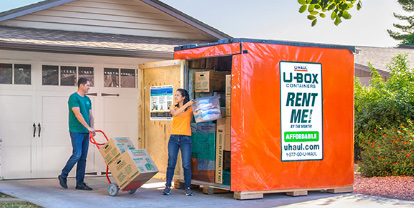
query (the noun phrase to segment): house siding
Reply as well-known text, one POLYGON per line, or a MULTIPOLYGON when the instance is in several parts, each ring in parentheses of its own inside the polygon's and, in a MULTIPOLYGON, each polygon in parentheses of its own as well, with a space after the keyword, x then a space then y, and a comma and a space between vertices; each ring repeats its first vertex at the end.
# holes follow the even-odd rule
POLYGON ((144 36, 198 40, 216 40, 216 38, 179 20, 140 1, 126 0, 104 0, 100 1, 88 0, 80 0, 44 10, 1 22, 0 25, 18 27, 26 27, 31 28, 89 32, 144 36))

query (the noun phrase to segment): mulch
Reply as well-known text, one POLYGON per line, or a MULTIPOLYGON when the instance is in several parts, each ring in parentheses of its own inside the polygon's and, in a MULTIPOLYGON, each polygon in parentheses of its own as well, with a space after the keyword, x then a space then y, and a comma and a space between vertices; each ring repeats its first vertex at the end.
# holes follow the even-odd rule
POLYGON ((364 177, 359 174, 354 174, 354 193, 358 193, 363 194, 372 195, 390 198, 406 200, 414 201, 414 177, 403 177, 399 176, 381 177, 376 177, 368 178, 364 177))

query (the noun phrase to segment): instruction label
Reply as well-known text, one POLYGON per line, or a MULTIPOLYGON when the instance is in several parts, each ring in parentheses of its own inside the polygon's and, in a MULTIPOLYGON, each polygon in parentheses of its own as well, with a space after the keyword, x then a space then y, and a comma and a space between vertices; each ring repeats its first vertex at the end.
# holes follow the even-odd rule
POLYGON ((150 87, 150 120, 172 120, 172 115, 170 114, 170 110, 169 110, 173 103, 173 86, 171 85, 168 85, 164 86, 154 86, 150 87))
POLYGON ((323 116, 322 93, 322 65, 318 63, 288 62, 280 62, 281 113, 281 159, 283 162, 292 161, 319 160, 323 160, 323 116))

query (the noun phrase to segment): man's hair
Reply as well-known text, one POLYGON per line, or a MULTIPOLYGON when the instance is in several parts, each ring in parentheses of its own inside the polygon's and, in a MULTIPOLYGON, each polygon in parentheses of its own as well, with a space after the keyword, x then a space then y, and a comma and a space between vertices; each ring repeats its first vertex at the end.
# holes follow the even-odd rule
POLYGON ((82 78, 79 78, 78 82, 78 86, 79 88, 81 84, 85 85, 89 80, 89 79, 85 77, 80 77, 82 78))

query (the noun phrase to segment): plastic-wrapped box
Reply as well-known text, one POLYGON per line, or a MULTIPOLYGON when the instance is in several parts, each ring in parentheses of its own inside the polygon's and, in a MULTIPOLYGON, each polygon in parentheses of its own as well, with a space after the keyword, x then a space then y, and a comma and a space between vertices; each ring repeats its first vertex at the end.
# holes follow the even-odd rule
POLYGON ((194 104, 190 107, 192 107, 196 123, 209 121, 220 119, 221 117, 221 112, 220 107, 219 96, 211 96, 213 97, 209 97, 199 98, 194 100, 194 104))

